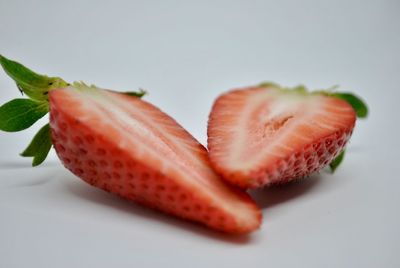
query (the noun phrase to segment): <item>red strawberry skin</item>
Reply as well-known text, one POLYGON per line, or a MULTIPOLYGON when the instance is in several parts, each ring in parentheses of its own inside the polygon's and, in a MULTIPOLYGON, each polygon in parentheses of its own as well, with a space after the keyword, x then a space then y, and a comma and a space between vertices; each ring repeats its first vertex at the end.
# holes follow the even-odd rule
POLYGON ((248 195, 225 184, 210 167, 206 149, 171 118, 154 106, 138 98, 104 90, 81 91, 71 87, 63 90, 52 90, 49 97, 50 103, 50 121, 52 140, 56 151, 64 166, 89 184, 143 205, 182 218, 204 224, 209 227, 226 233, 247 233, 258 229, 261 223, 261 213, 255 204, 248 195))
POLYGON ((342 151, 349 139, 355 126, 356 116, 355 111, 347 102, 337 98, 313 94, 305 95, 278 90, 272 87, 252 87, 234 90, 221 95, 215 102, 209 117, 208 130, 208 146, 210 159, 213 167, 226 181, 242 188, 257 188, 267 185, 285 183, 289 181, 307 176, 314 172, 318 171, 328 164, 342 151))

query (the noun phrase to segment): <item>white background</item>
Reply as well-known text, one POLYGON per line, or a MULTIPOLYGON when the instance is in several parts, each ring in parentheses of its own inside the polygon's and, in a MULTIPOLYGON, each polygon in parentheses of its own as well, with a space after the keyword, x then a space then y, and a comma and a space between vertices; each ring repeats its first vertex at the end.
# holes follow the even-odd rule
MULTIPOLYGON (((66 81, 81 80, 115 90, 134 90, 141 87, 150 91, 147 99, 171 115, 205 145, 207 114, 215 97, 230 88, 255 84, 268 79, 291 87, 301 82, 312 88, 322 88, 340 84, 342 90, 355 92, 368 102, 371 113, 368 120, 358 122, 344 163, 334 175, 323 172, 302 182, 285 187, 261 190, 252 193, 263 210, 264 224, 260 230, 247 237, 231 237, 217 234, 204 228, 150 211, 86 185, 63 168, 53 153, 42 167, 30 168, 30 160, 18 156, 45 119, 32 129, 18 133, 0 133, 0 268, 29 267, 328 267, 400 267, 400 227, 399 128, 398 110, 400 99, 400 1, 395 1, 113 1, 0 1, 0 53, 17 60, 42 73, 62 76, 66 81)), ((4 72, 0 72, 0 99, 2 103, 18 96, 17 88, 4 72)))

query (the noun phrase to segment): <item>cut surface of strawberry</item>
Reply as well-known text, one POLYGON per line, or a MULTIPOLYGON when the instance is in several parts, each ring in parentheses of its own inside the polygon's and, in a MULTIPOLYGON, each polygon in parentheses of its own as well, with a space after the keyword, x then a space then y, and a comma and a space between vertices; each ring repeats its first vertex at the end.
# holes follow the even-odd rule
POLYGON ((65 167, 82 179, 92 185, 125 198, 172 215, 200 223, 217 230, 230 233, 247 233, 258 229, 261 223, 261 213, 256 205, 247 194, 225 183, 211 168, 206 149, 174 120, 155 106, 141 99, 143 92, 120 93, 78 83, 69 84, 60 78, 40 75, 13 61, 0 56, 0 61, 4 69, 17 83, 20 90, 28 92, 29 99, 18 99, 9 102, 0 107, 0 129, 7 131, 18 131, 27 128, 50 111, 50 123, 44 126, 36 135, 22 156, 33 157, 33 166, 38 165, 44 161, 50 148, 54 146, 58 156, 65 167))
POLYGON ((356 119, 356 112, 350 104, 342 99, 328 92, 322 92, 309 93, 302 87, 291 89, 285 89, 273 84, 259 86, 233 90, 222 95, 215 101, 209 118, 208 129, 208 146, 210 159, 215 170, 222 175, 225 180, 242 188, 255 188, 271 184, 282 183, 307 176, 329 164, 342 152, 353 131, 356 119))
POLYGON ((78 176, 93 185, 148 206, 156 208, 174 215, 204 223, 213 228, 229 232, 246 232, 259 228, 260 218, 258 209, 248 196, 225 185, 209 166, 206 149, 170 117, 151 104, 140 99, 105 90, 93 89, 83 86, 50 91, 50 121, 53 143, 58 155, 66 167, 78 176))

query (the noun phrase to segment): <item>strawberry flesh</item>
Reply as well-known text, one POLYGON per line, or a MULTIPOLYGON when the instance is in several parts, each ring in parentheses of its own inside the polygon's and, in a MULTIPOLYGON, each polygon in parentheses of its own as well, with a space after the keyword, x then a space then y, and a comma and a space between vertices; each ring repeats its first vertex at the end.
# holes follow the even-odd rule
POLYGON ((208 144, 210 159, 215 170, 222 175, 225 180, 242 188, 255 188, 271 184, 282 183, 307 176, 312 173, 318 171, 331 162, 343 149, 350 137, 355 124, 356 114, 352 107, 346 102, 338 98, 315 94, 279 89, 272 86, 265 87, 254 87, 234 90, 224 94, 217 99, 211 111, 208 127, 208 144))
POLYGON ((81 86, 70 87, 50 91, 50 123, 53 143, 57 153, 65 167, 90 184, 146 206, 183 218, 204 224, 214 229, 230 233, 248 233, 258 228, 261 223, 261 212, 247 194, 225 184, 210 167, 206 149, 170 117, 151 104, 138 98, 110 91, 81 86))

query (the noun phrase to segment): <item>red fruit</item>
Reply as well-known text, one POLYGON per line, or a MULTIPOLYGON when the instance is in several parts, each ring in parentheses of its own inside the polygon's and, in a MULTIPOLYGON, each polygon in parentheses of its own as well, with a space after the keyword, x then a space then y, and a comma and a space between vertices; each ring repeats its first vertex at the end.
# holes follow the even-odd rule
POLYGON ((209 166, 206 149, 170 117, 154 106, 138 98, 104 90, 80 89, 70 87, 63 90, 50 90, 50 122, 53 143, 59 157, 67 168, 87 182, 95 186, 150 207, 184 218, 203 223, 212 228, 227 232, 238 233, 249 232, 258 228, 260 224, 260 212, 250 198, 245 194, 225 185, 209 166))
POLYGON ((79 83, 70 86, 60 78, 37 75, 22 65, 0 56, 0 62, 6 71, 17 83, 19 89, 25 92, 30 98, 13 100, 0 107, 0 129, 7 131, 17 131, 27 128, 50 110, 50 126, 45 124, 22 155, 33 157, 33 165, 37 165, 44 161, 52 144, 65 167, 82 179, 92 185, 141 204, 176 216, 207 225, 208 227, 228 233, 247 233, 259 228, 261 221, 261 212, 247 194, 225 184, 210 166, 206 149, 170 117, 151 104, 136 97, 142 93, 119 93, 79 83))
POLYGON ((208 126, 208 146, 210 159, 213 167, 227 181, 242 188, 253 188, 276 183, 282 183, 306 176, 319 170, 331 162, 344 148, 352 133, 356 119, 356 112, 349 103, 339 98, 339 94, 322 92, 314 93, 307 93, 304 87, 298 87, 293 90, 281 88, 272 84, 235 90, 224 94, 217 99, 210 114, 208 126))

